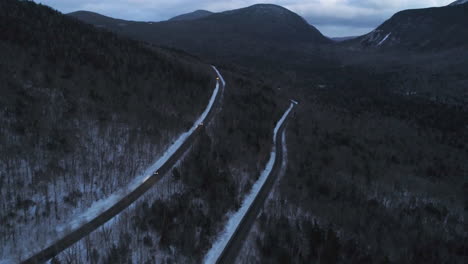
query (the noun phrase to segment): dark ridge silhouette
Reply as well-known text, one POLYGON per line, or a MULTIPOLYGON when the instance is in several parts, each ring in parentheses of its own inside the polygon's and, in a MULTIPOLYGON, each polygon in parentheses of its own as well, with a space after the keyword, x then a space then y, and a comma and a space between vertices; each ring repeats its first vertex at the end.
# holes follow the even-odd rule
POLYGON ((461 5, 455 5, 433 8, 406 10, 397 13, 371 33, 350 41, 354 45, 358 45, 364 47, 374 47, 389 48, 411 50, 439 50, 468 47, 468 5, 465 4, 461 5))
POLYGON ((71 15, 87 23, 110 30, 129 37, 143 41, 180 49, 196 55, 218 60, 233 61, 243 63, 253 63, 252 56, 258 57, 255 61, 264 60, 271 62, 280 59, 294 62, 304 57, 304 50, 309 50, 315 47, 332 43, 333 41, 322 35, 317 29, 306 22, 303 18, 283 7, 267 4, 259 4, 248 7, 214 14, 194 20, 168 21, 155 23, 112 20, 105 18, 97 18, 93 15, 87 15, 72 13, 71 15))
POLYGON ((171 21, 189 21, 198 19, 206 17, 214 13, 206 10, 196 10, 196 11, 189 13, 176 16, 168 20, 171 21))

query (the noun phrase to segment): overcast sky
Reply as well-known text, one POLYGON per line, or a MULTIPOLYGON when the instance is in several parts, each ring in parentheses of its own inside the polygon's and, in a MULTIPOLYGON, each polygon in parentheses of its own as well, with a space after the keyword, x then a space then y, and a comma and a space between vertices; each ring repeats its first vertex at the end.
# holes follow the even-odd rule
POLYGON ((281 5, 301 15, 311 24, 315 26, 324 34, 331 37, 360 35, 370 32, 396 12, 405 9, 430 7, 447 5, 455 0, 271 0, 267 1, 249 0, 230 0, 226 1, 214 0, 35 0, 65 13, 81 10, 94 11, 109 16, 128 20, 147 21, 157 21, 166 20, 174 16, 200 9, 216 12, 244 7, 258 3, 269 3, 281 5))

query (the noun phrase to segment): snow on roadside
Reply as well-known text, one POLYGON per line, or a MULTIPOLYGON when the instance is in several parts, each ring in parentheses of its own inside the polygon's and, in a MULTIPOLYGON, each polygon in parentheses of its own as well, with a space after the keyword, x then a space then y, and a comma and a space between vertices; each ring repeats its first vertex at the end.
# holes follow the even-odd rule
MULTIPOLYGON (((249 263, 253 262, 260 263, 258 248, 256 244, 256 239, 261 235, 259 230, 258 222, 259 221, 255 222, 242 247, 234 263, 249 263)), ((282 139, 283 157, 281 167, 278 178, 281 178, 285 175, 287 166, 287 149, 286 134, 286 130, 283 130, 282 135, 281 134, 282 139)), ((279 181, 276 181, 271 192, 266 200, 266 204, 273 199, 278 196, 278 189, 279 181)), ((276 210, 272 210, 267 212, 270 213, 274 212, 276 210)), ((264 209, 262 213, 265 213, 264 209)))
MULTIPOLYGON (((279 174, 279 178, 281 179, 286 173, 288 158, 286 139, 286 130, 283 130, 283 132, 281 136, 282 138, 283 157, 281 167, 279 174)), ((279 181, 277 181, 274 186, 272 192, 269 196, 267 200, 272 198, 273 196, 275 191, 277 191, 277 188, 275 188, 279 185, 279 181)))
MULTIPOLYGON (((66 231, 71 231, 76 229, 95 218, 102 212, 108 209, 117 203, 121 199, 133 191, 155 174, 184 143, 187 139, 203 122, 212 108, 219 91, 219 83, 218 81, 211 97, 207 107, 188 132, 181 134, 177 140, 166 150, 164 154, 140 175, 135 178, 127 187, 116 192, 104 199, 94 202, 85 212, 73 217, 72 221, 64 225, 57 227, 57 231, 60 233, 66 231)), ((216 67, 212 66, 220 78, 224 85, 224 80, 216 67)))
POLYGON ((216 73, 220 79, 223 85, 223 88, 226 84, 226 83, 223 77, 215 66, 212 66, 213 69, 216 73))
POLYGON ((291 102, 290 106, 277 123, 274 129, 273 141, 273 145, 270 157, 264 170, 258 180, 254 184, 249 194, 245 198, 239 210, 230 216, 222 233, 218 237, 206 255, 204 261, 205 264, 215 263, 221 255, 224 249, 238 227, 241 221, 256 198, 259 192, 265 183, 273 168, 276 157, 276 144, 277 134, 281 126, 293 108, 296 104, 295 102, 291 102))

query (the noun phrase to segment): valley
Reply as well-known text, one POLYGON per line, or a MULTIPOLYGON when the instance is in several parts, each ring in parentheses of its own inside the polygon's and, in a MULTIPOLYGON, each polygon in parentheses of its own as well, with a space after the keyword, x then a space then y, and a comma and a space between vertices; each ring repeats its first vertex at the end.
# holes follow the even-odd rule
POLYGON ((396 13, 370 33, 357 37, 328 38, 298 14, 278 5, 261 4, 220 12, 199 10, 164 21, 129 21, 84 10, 65 14, 31 1, 3 0, 0 4, 0 220, 0 263, 245 263, 466 263, 468 256, 468 61, 468 4, 461 0, 447 6, 406 10, 396 13))

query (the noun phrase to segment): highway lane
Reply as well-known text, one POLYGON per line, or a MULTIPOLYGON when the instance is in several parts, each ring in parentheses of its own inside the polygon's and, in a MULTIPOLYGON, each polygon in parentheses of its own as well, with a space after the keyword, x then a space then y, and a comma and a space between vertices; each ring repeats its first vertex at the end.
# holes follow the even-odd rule
POLYGON ((171 170, 184 153, 193 143, 202 131, 203 127, 209 123, 217 109, 221 107, 221 98, 226 85, 224 79, 217 69, 213 65, 213 69, 217 75, 217 85, 221 85, 221 91, 218 92, 211 108, 206 116, 199 126, 194 131, 156 172, 139 186, 112 206, 90 221, 82 225, 78 228, 53 243, 46 248, 36 253, 22 262, 24 264, 29 264, 44 263, 83 238, 98 228, 117 215, 133 203, 145 193, 167 173, 171 170))

